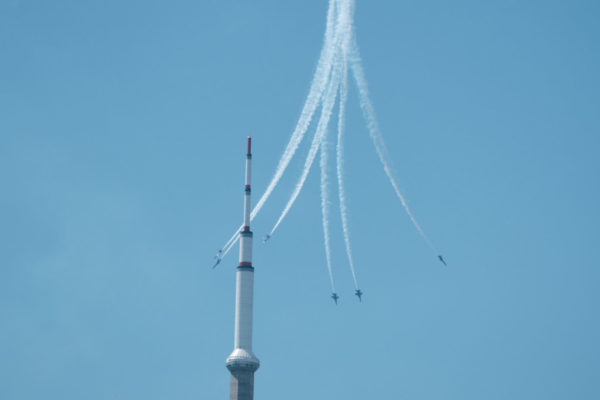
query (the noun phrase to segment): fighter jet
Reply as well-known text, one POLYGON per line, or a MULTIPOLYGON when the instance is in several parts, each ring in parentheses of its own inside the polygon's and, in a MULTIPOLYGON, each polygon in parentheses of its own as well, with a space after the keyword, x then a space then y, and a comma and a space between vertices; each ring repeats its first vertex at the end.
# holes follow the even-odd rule
POLYGON ((362 297, 363 293, 362 292, 360 289, 358 289, 355 291, 355 295, 360 299, 358 300, 362 302, 362 297))
POLYGON ((332 293, 331 297, 334 301, 337 306, 337 302, 339 298, 340 297, 336 294, 338 293, 332 293))
POLYGON ((217 267, 220 263, 222 260, 221 256, 223 251, 224 250, 219 250, 215 256, 216 261, 212 268, 213 269, 217 267))
POLYGON ((443 255, 438 255, 439 260, 446 266, 447 266, 447 265, 442 256, 443 255))
POLYGON ((265 243, 272 237, 268 234, 266 234, 263 239, 263 243, 265 243))

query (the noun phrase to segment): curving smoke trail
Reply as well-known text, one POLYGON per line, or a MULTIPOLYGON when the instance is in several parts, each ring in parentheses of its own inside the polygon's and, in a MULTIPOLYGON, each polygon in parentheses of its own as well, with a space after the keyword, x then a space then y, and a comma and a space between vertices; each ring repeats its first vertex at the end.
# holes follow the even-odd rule
POLYGON ((351 41, 349 57, 349 61, 358 90, 361 108, 366 121, 368 130, 383 168, 400 201, 413 224, 417 230, 432 250, 437 253, 437 251, 427 236, 414 216, 407 203, 391 170, 388 153, 376 119, 374 109, 369 97, 368 88, 363 69, 361 64, 361 60, 355 36, 353 34, 351 41))
POLYGON ((343 155, 343 134, 345 127, 345 110, 348 94, 348 50, 352 33, 352 26, 354 7, 354 1, 344 1, 340 7, 342 12, 345 16, 347 23, 345 24, 341 42, 341 70, 342 75, 340 85, 340 98, 338 114, 338 128, 336 152, 336 167, 341 220, 346 252, 355 287, 355 290, 359 288, 353 261, 349 231, 348 216, 343 171, 343 166, 344 162, 343 155))
POLYGON ((338 128, 336 154, 336 165, 338 189, 338 193, 340 208, 340 213, 344 238, 346 253, 356 289, 359 287, 354 266, 350 242, 347 211, 347 207, 345 189, 343 174, 343 166, 344 162, 343 155, 343 135, 345 124, 345 107, 347 99, 348 89, 348 70, 347 65, 345 62, 343 66, 341 83, 340 88, 340 97, 338 121, 338 128))
MULTIPOLYGON (((260 211, 280 181, 296 152, 313 120, 316 111, 320 106, 321 112, 313 138, 300 176, 289 199, 267 238, 275 232, 292 207, 303 187, 318 151, 320 150, 321 182, 321 200, 326 257, 332 290, 335 296, 334 282, 331 264, 329 217, 329 200, 327 168, 327 151, 325 139, 333 110, 339 93, 339 107, 336 155, 336 166, 340 212, 346 252, 356 289, 356 295, 361 299, 362 293, 359 289, 351 247, 344 177, 344 153, 343 138, 350 69, 357 87, 360 105, 369 133, 379 159, 389 180, 412 223, 431 249, 437 253, 435 248, 419 224, 408 205, 392 171, 389 155, 378 125, 373 106, 369 96, 367 83, 362 65, 353 25, 355 0, 329 0, 326 28, 323 45, 309 91, 296 125, 279 161, 276 169, 266 189, 252 210, 250 217, 252 221, 260 211)), ((238 241, 241 225, 218 253, 221 260, 238 241)), ((441 262, 446 264, 442 256, 437 255, 441 262)))
POLYGON ((329 5, 324 43, 310 89, 297 124, 281 157, 275 172, 267 188, 255 206, 251 214, 251 219, 256 216, 278 183, 294 155, 304 136, 312 120, 312 118, 318 106, 329 81, 335 54, 335 48, 333 44, 335 41, 335 28, 334 24, 335 8, 335 0, 330 0, 329 5))
POLYGON ((320 147, 320 162, 321 178, 320 182, 321 194, 321 200, 322 220, 324 237, 324 241, 327 266, 331 285, 332 293, 336 293, 334 281, 331 264, 330 235, 329 224, 329 204, 330 206, 328 187, 328 176, 327 171, 328 159, 327 155, 328 149, 327 140, 325 137, 320 147))
MULTIPOLYGON (((287 145, 280 159, 274 174, 266 189, 253 209, 251 213, 251 222, 262 208, 274 190, 292 159, 306 132, 312 120, 314 114, 318 106, 329 81, 335 54, 335 40, 337 4, 336 0, 329 0, 326 27, 324 38, 324 42, 310 88, 298 121, 287 145)), ((223 247, 222 259, 228 253, 239 238, 239 232, 243 226, 240 226, 223 247)))
POLYGON ((292 195, 280 217, 267 237, 270 237, 278 227, 289 211, 296 199, 303 186, 321 141, 327 129, 339 88, 341 78, 340 74, 343 66, 339 61, 339 57, 343 48, 347 48, 350 41, 349 37, 352 31, 352 24, 353 0, 336 0, 337 8, 333 11, 337 13, 337 20, 333 37, 333 41, 329 44, 331 47, 331 53, 335 62, 331 69, 331 74, 327 91, 322 100, 322 112, 312 144, 306 159, 304 168, 302 174, 292 195))
POLYGON ((221 258, 223 258, 230 250, 233 246, 239 239, 239 232, 243 229, 243 224, 231 237, 225 245, 224 246, 223 245, 221 258))
POLYGON ((339 86, 339 71, 332 70, 332 77, 323 100, 321 114, 312 143, 305 161, 304 167, 300 177, 286 205, 279 218, 270 232, 269 237, 273 234, 287 215, 297 198, 305 182, 317 152, 320 146, 328 126, 337 95, 337 91, 339 86))

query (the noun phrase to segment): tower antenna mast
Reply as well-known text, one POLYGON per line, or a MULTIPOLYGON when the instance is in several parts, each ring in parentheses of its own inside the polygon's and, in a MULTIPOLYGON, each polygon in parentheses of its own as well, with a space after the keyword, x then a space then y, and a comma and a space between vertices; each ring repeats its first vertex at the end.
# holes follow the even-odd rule
POLYGON ((239 234, 240 238, 239 264, 236 273, 236 291, 235 314, 234 347, 233 351, 226 361, 226 365, 231 374, 230 387, 230 400, 253 400, 254 390, 254 374, 261 364, 252 351, 253 298, 254 270, 252 263, 252 250, 253 234, 250 228, 251 196, 251 138, 248 136, 247 145, 244 196, 244 203, 243 226, 239 234))

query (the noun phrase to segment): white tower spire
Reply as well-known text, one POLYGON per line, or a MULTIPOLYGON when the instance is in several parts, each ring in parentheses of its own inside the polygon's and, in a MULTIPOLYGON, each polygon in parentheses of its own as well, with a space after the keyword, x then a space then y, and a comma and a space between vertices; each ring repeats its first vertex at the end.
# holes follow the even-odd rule
POLYGON ((254 372, 258 369, 260 364, 258 359, 252 352, 253 291, 254 269, 252 265, 252 246, 253 234, 250 230, 251 188, 251 138, 248 136, 246 162, 243 227, 240 233, 240 244, 239 263, 236 274, 236 292, 235 315, 234 350, 226 361, 226 365, 231 373, 230 400, 253 400, 254 388, 254 372))

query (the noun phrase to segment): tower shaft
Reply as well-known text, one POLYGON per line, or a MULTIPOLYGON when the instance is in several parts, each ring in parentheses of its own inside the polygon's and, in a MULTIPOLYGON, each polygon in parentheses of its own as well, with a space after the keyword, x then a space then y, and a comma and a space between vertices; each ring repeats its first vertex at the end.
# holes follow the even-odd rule
POLYGON ((254 373, 258 368, 260 364, 258 359, 252 352, 253 295, 254 275, 254 268, 252 264, 252 246, 253 234, 250 230, 251 184, 251 138, 248 138, 246 161, 246 171, 245 176, 243 228, 240 233, 240 241, 239 264, 236 271, 236 292, 235 315, 234 350, 226 361, 226 365, 231 373, 230 400, 253 400, 254 384, 254 373))

